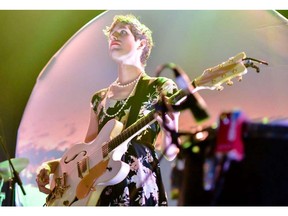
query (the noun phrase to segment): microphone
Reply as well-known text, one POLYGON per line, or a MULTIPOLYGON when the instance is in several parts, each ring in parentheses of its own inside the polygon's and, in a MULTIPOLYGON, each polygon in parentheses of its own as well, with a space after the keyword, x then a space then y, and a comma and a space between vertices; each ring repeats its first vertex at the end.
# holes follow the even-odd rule
POLYGON ((195 119, 198 123, 203 121, 210 117, 209 116, 209 115, 206 108, 206 104, 201 96, 196 92, 194 87, 192 85, 187 74, 179 67, 172 63, 168 63, 170 64, 161 65, 163 66, 158 70, 157 74, 159 75, 161 71, 165 68, 167 68, 171 69, 174 73, 175 78, 175 82, 180 90, 183 92, 186 97, 179 101, 181 103, 177 105, 172 105, 172 108, 176 111, 180 111, 186 109, 190 109, 195 119))

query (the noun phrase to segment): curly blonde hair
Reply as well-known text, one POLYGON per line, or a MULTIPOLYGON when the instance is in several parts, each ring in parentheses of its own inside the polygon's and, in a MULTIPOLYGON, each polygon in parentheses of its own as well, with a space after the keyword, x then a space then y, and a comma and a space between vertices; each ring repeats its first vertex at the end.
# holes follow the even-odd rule
POLYGON ((146 45, 144 49, 143 50, 140 61, 145 67, 151 52, 151 50, 154 45, 152 37, 152 31, 146 26, 139 21, 134 15, 130 14, 126 15, 118 15, 114 16, 113 21, 113 22, 110 26, 106 26, 106 27, 103 31, 105 35, 109 38, 109 36, 116 24, 121 23, 122 23, 129 26, 131 31, 137 41, 139 38, 140 40, 145 39, 146 41, 146 45))

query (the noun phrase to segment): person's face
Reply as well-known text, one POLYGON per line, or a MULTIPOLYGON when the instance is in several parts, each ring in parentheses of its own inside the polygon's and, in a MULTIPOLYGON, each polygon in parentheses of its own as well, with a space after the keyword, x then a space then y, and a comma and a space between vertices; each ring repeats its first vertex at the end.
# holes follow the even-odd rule
POLYGON ((108 42, 110 55, 112 59, 118 62, 128 63, 132 63, 136 61, 140 61, 140 56, 142 52, 141 46, 141 41, 139 40, 135 41, 135 38, 130 29, 129 26, 121 23, 119 23, 114 26, 115 27, 111 30, 108 42))

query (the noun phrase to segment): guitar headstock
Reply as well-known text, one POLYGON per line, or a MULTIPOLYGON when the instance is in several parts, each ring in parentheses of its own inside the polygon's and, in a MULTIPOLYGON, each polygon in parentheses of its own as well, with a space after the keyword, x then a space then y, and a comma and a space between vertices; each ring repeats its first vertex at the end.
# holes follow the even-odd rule
POLYGON ((247 73, 247 69, 244 64, 243 59, 246 58, 246 54, 243 51, 235 56, 228 59, 227 61, 220 64, 216 66, 209 68, 204 71, 202 75, 194 79, 193 83, 195 87, 200 89, 221 90, 224 88, 221 84, 225 83, 230 86, 234 84, 233 83, 232 79, 236 77, 238 78, 238 82, 242 80, 242 75, 246 74, 247 73))

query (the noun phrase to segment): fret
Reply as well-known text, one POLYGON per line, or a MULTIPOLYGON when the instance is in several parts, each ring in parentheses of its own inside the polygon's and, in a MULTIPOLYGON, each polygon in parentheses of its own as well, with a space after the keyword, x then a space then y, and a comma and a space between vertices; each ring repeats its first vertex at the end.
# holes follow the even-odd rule
POLYGON ((122 131, 122 132, 110 141, 107 144, 107 148, 108 152, 107 154, 109 153, 116 148, 126 140, 144 127, 152 121, 153 121, 154 117, 155 110, 152 110, 148 115, 140 119, 130 126, 122 131))
POLYGON ((103 158, 105 158, 108 154, 108 143, 106 143, 102 146, 102 150, 103 158))

